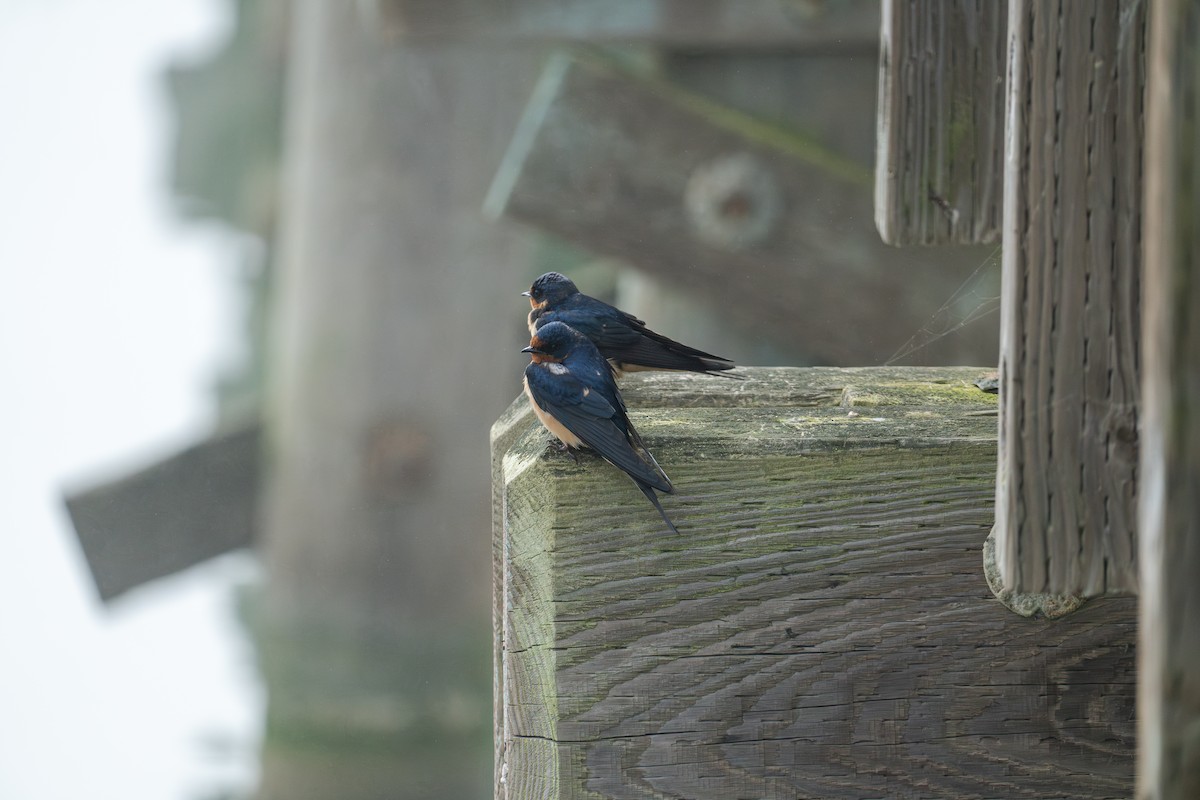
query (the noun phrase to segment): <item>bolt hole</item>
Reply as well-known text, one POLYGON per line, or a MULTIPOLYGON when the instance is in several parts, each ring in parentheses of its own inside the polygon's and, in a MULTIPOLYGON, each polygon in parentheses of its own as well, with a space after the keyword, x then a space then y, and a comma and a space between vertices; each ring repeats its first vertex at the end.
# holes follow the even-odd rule
POLYGON ((744 192, 734 192, 724 199, 719 206, 719 212, 722 217, 728 220, 743 220, 750 216, 754 209, 754 203, 748 194, 744 192))

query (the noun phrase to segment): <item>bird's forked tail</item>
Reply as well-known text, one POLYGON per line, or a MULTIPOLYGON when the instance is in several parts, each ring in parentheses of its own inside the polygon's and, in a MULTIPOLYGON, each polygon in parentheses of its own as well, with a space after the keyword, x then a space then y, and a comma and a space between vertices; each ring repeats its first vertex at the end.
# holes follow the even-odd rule
POLYGON ((653 488, 641 481, 635 480, 636 485, 655 507, 672 533, 679 534, 678 530, 667 515, 660 502, 653 488))

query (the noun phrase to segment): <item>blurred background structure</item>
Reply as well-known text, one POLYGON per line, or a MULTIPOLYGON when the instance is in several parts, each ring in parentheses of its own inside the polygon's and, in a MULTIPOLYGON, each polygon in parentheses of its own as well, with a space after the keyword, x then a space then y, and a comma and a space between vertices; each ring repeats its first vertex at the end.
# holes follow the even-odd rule
POLYGON ((207 58, 178 62, 165 73, 175 122, 171 182, 177 210, 188 221, 235 227, 257 243, 237 251, 246 358, 220 375, 212 434, 147 468, 70 493, 67 504, 101 596, 108 599, 232 549, 255 547, 265 581, 240 599, 268 695, 258 798, 477 798, 490 794, 492 781, 488 427, 519 391, 526 306, 518 295, 538 273, 559 268, 587 290, 641 315, 664 333, 747 364, 993 363, 997 347, 995 251, 990 245, 895 251, 879 242, 872 205, 879 20, 875 2, 626 0, 600 15, 586 0, 489 2, 211 0, 233 10, 229 37, 207 58))
POLYGON ((218 558, 185 575, 131 592, 110 609, 100 607, 61 498, 159 460, 213 427, 212 376, 239 357, 234 269, 257 250, 250 238, 222 225, 182 223, 168 203, 173 122, 162 74, 168 65, 204 59, 234 26, 230 4, 208 0, 141 0, 105 7, 81 0, 54 0, 0 6, 0 93, 5 111, 0 137, 5 154, 0 185, 0 349, 4 443, 0 450, 0 709, 0 798, 216 798, 255 783, 263 703, 252 652, 233 615, 231 589, 256 573, 246 553, 218 558))

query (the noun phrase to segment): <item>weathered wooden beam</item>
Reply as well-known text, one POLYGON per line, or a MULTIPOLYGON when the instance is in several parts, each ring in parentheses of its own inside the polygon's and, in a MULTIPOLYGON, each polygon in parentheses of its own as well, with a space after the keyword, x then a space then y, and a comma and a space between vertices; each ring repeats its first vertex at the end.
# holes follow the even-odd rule
POLYGON ((502 759, 497 799, 620 797, 1108 797, 1128 795, 1132 787, 1134 602, 1130 597, 1095 601, 1064 620, 1025 619, 1006 610, 984 584, 980 551, 992 522, 996 398, 972 385, 983 369, 747 369, 747 381, 664 374, 633 375, 623 384, 633 420, 678 488, 662 500, 682 534, 666 535, 656 514, 623 475, 589 455, 577 464, 554 450, 520 398, 493 429, 498 580, 495 589, 502 759))
POLYGON ((1005 52, 1007 25, 1006 3, 995 0, 884 0, 881 26, 875 193, 876 225, 884 241, 894 245, 994 242, 1000 237, 1003 179, 1003 135, 1005 52))
POLYGON ((1139 501, 1141 590, 1140 595, 1138 727, 1138 797, 1142 800, 1182 800, 1200 797, 1200 313, 1200 52, 1200 1, 1166 0, 1151 5, 1151 30, 1148 51, 1145 273, 1141 482, 1139 501))
POLYGON ((864 53, 833 50, 821 53, 759 52, 664 51, 653 60, 656 77, 753 118, 770 120, 779 125, 797 131, 839 155, 864 165, 873 163, 876 150, 875 132, 878 74, 877 60, 864 53))
MULTIPOLYGON (((672 85, 602 65, 560 58, 548 64, 488 196, 488 212, 528 223, 604 255, 619 258, 677 286, 689 288, 721 307, 736 326, 807 348, 813 360, 849 366, 884 362, 934 318, 948 296, 986 259, 986 248, 899 251, 880 242, 871 218, 871 171, 794 132, 773 127, 672 85)), ((981 329, 965 336, 937 338, 920 355, 931 363, 965 363, 994 357, 995 332, 981 329)))
POLYGON ((501 41, 642 42, 674 47, 760 49, 867 49, 875 47, 878 15, 873 0, 851 0, 835 3, 799 0, 608 0, 599 4, 595 0, 372 0, 370 5, 389 34, 415 40, 463 39, 501 41))
POLYGON ((138 472, 87 490, 67 493, 66 505, 101 600, 107 601, 150 580, 170 575, 225 552, 251 546, 256 528, 259 496, 260 427, 255 424, 213 436, 138 472))
POLYGON ((1135 504, 1137 473, 1138 341, 1139 337, 1143 62, 1146 4, 1133 0, 1084 0, 1051 6, 1029 0, 1010 0, 1009 54, 1000 365, 1001 382, 1000 463, 997 491, 998 556, 1005 585, 1018 591, 1094 595, 1136 592, 1135 504))

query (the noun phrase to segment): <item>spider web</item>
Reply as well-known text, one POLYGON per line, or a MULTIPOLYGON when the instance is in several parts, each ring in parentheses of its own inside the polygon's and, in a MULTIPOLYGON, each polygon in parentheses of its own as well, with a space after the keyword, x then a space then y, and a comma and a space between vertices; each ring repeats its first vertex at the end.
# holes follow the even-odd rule
POLYGON ((935 312, 926 323, 885 362, 885 366, 890 366, 973 323, 992 315, 1000 308, 1000 246, 998 246, 979 264, 957 289, 935 312))

